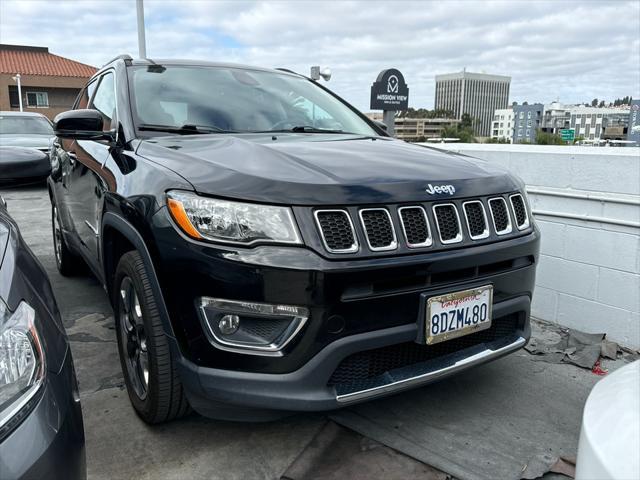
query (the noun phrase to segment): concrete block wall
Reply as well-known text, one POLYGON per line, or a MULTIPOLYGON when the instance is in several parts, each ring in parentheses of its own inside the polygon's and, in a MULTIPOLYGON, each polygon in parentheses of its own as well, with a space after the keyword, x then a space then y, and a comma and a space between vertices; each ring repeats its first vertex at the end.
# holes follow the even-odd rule
POLYGON ((502 165, 520 176, 526 183, 533 212, 543 236, 532 314, 536 317, 566 326, 589 332, 605 332, 608 338, 630 348, 640 349, 640 148, 616 148, 475 144, 439 144, 434 146, 502 165))

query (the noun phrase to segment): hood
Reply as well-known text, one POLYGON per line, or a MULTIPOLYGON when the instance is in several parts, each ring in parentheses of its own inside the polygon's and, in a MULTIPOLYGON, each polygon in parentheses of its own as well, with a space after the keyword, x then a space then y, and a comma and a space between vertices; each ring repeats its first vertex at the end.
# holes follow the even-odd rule
POLYGON ((518 188, 518 182, 504 170, 475 159, 382 137, 360 137, 337 135, 303 134, 234 136, 216 134, 212 135, 158 137, 141 142, 136 153, 173 170, 190 182, 198 193, 270 203, 305 205, 388 203, 469 197, 511 191, 518 188), (452 185, 455 191, 447 187, 439 193, 427 194, 430 186, 452 185))
POLYGON ((35 148, 41 150, 48 150, 50 145, 50 141, 53 137, 48 135, 20 134, 0 134, 0 146, 5 147, 5 146, 14 147, 26 147, 35 148))

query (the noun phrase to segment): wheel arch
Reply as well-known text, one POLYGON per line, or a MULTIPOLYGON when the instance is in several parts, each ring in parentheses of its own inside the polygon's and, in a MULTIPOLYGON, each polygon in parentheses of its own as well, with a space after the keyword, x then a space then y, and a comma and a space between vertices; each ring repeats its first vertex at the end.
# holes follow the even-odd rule
POLYGON ((101 237, 102 241, 102 260, 106 288, 111 300, 113 292, 113 279, 119 258, 128 251, 135 250, 139 253, 144 263, 163 324, 165 334, 171 338, 175 337, 164 298, 151 255, 142 235, 131 223, 122 217, 112 212, 106 212, 103 216, 101 237))

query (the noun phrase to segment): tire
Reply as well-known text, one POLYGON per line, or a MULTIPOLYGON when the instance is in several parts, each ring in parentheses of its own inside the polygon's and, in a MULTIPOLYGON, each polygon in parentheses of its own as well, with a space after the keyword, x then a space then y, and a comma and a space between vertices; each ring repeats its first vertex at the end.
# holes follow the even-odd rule
POLYGON ((115 272, 113 295, 113 303, 120 360, 130 401, 137 414, 148 424, 155 424, 169 421, 184 416, 191 411, 175 366, 168 340, 164 332, 156 301, 143 260, 137 251, 131 251, 124 254, 120 259, 115 272))
POLYGON ((84 266, 83 261, 78 255, 74 254, 68 246, 63 236, 59 214, 56 204, 52 202, 52 209, 51 214, 52 232, 54 252, 54 256, 57 268, 61 275, 66 276, 73 276, 83 271, 84 266))

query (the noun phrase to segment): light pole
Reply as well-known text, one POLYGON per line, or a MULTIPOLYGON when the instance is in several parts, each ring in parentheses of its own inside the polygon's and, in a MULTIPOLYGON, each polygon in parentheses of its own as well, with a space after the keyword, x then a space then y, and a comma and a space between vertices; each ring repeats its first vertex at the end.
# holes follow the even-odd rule
POLYGON ((18 74, 11 78, 17 83, 19 102, 19 106, 20 112, 23 112, 23 106, 21 88, 21 76, 18 72, 18 74))
POLYGON ((137 20, 138 37, 139 51, 139 57, 142 59, 146 58, 146 41, 145 37, 144 14, 144 9, 143 0, 136 0, 137 20))

